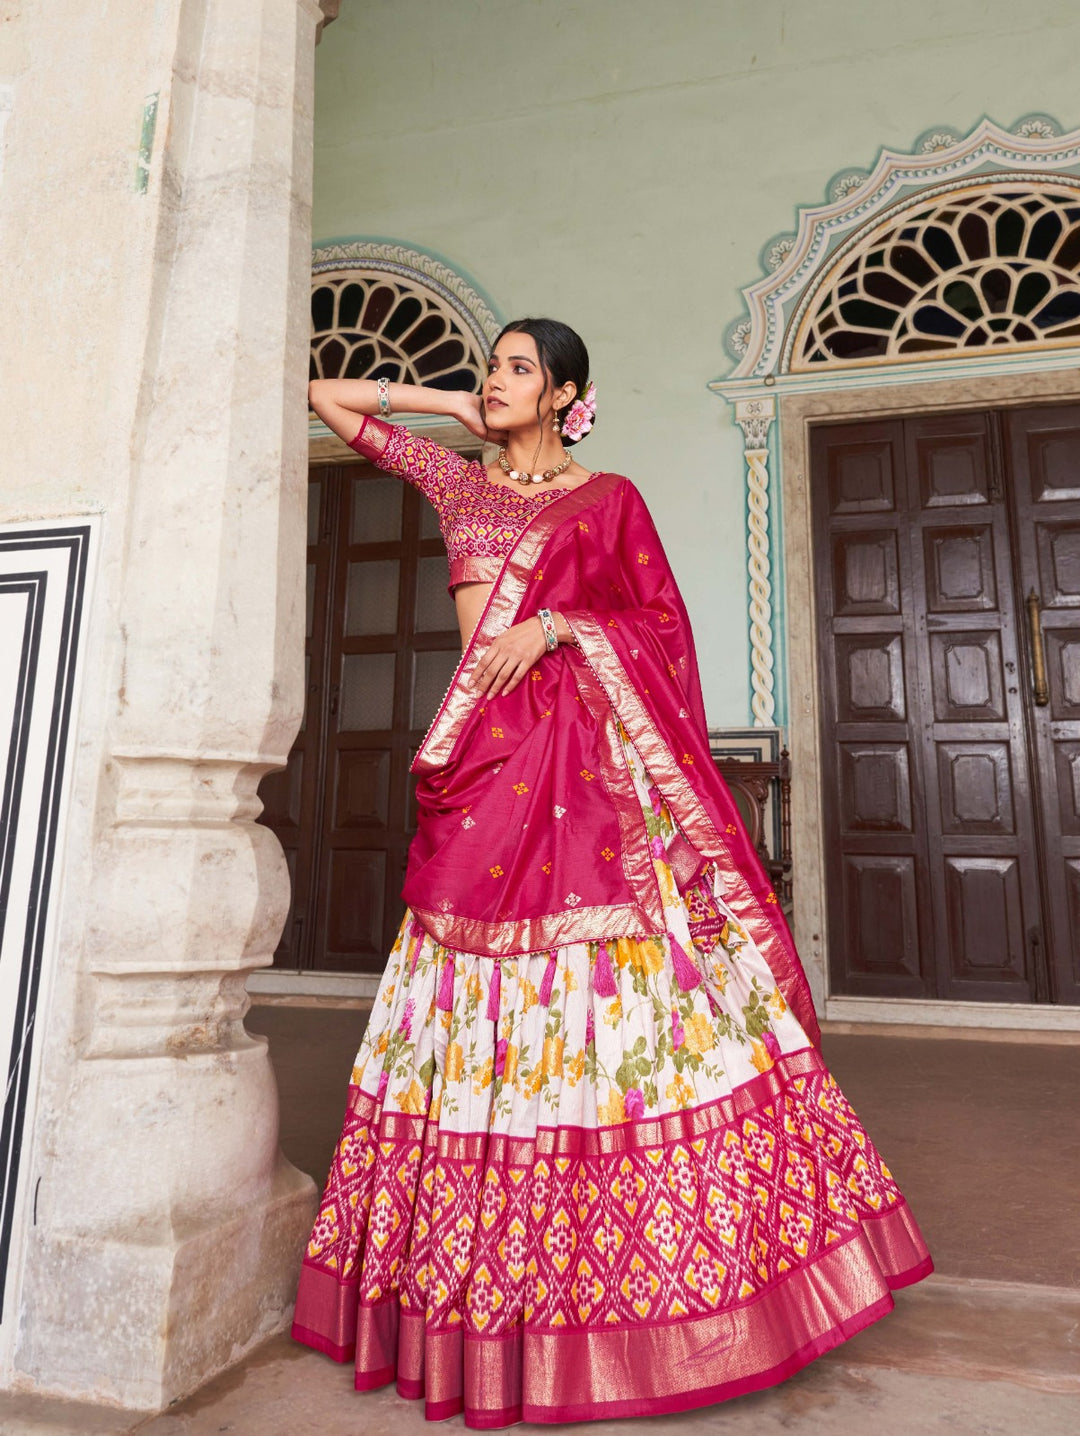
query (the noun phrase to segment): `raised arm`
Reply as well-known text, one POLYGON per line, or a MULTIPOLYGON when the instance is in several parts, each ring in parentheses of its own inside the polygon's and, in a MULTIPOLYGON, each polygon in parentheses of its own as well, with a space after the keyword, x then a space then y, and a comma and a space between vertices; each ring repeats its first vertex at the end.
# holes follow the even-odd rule
MULTIPOLYGON (((380 412, 377 380, 317 379, 310 382, 308 391, 311 408, 347 444, 356 437, 362 416, 374 416, 380 412)), ((418 414, 440 414, 450 418, 460 419, 464 394, 453 391, 443 391, 419 385, 392 383, 387 386, 391 411, 418 414)))
MULTIPOLYGON (((452 449, 445 448, 426 435, 413 434, 404 426, 376 417, 380 410, 378 381, 342 379, 313 380, 309 386, 309 402, 321 419, 356 452, 379 468, 407 480, 425 494, 441 515, 456 478, 468 461, 452 449)), ((480 395, 463 391, 444 391, 424 386, 390 383, 385 388, 391 414, 401 410, 414 414, 435 414, 456 420, 479 438, 491 438, 481 416, 480 395)))
MULTIPOLYGON (((363 417, 380 415, 378 381, 349 379, 317 379, 310 382, 308 391, 311 408, 345 443, 351 443, 357 435, 363 417)), ((480 394, 464 391, 447 391, 421 385, 391 383, 386 387, 391 413, 428 414, 441 415, 459 422, 471 433, 484 440, 497 440, 500 436, 488 430, 481 415, 480 394)))

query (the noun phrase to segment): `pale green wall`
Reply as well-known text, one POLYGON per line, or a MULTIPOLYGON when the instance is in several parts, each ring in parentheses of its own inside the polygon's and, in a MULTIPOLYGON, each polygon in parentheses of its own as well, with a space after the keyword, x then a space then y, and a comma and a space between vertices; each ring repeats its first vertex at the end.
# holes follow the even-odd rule
POLYGON ((750 722, 741 443, 726 405, 703 386, 729 368, 721 335, 740 310, 739 290, 760 275, 759 252, 772 235, 794 227, 796 205, 821 203, 829 179, 842 168, 871 166, 880 146, 908 150, 923 131, 942 123, 966 133, 985 114, 1006 126, 1030 112, 1048 112, 1068 128, 1079 123, 1080 6, 1067 0, 791 0, 348 0, 317 51, 314 233, 317 240, 351 236, 390 238, 432 250, 473 278, 502 314, 550 313, 575 325, 589 344, 599 396, 598 428, 577 454, 589 466, 630 474, 648 499, 694 619, 710 723, 736 726, 750 722))

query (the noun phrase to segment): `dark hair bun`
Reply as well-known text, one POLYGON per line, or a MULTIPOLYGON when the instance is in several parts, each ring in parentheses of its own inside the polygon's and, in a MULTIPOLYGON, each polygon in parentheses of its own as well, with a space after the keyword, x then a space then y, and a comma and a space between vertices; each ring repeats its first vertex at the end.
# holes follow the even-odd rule
MULTIPOLYGON (((524 318, 507 323, 493 342, 492 350, 507 333, 523 333, 534 339, 540 363, 555 389, 570 382, 575 386, 578 398, 582 397, 589 380, 589 356, 584 342, 570 326, 551 318, 524 318)), ((571 405, 569 404, 557 411, 560 424, 564 421, 571 405)), ((562 441, 568 448, 579 440, 563 436, 562 441)))

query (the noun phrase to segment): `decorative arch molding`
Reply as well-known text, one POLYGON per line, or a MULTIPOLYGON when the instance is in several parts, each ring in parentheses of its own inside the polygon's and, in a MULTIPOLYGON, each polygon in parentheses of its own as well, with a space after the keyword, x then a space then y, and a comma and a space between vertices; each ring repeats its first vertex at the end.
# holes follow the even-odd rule
POLYGON ((489 303, 469 279, 432 254, 400 243, 360 239, 322 244, 313 248, 311 377, 381 377, 442 387, 479 387, 491 345, 501 325, 489 303))
MULTIPOLYGON (((715 381, 713 388, 726 387, 731 381, 776 378, 813 365, 797 350, 807 314, 828 283, 844 277, 847 266, 892 233, 899 235, 906 219, 915 222, 937 206, 939 213, 988 197, 1015 194, 1019 205, 1034 195, 1054 196, 1063 212, 1080 201, 1080 131, 1063 134, 1056 122, 1045 116, 1029 116, 1008 131, 985 119, 965 138, 940 128, 922 137, 912 155, 883 149, 872 171, 844 170, 830 183, 827 203, 799 211, 796 231, 774 237, 761 252, 766 275, 743 291, 746 314, 728 328, 725 343, 736 365, 726 381, 715 381)), ((825 361, 830 368, 849 366, 852 361, 834 354, 825 361)), ((879 363, 897 362, 897 353, 872 356, 879 363)), ((951 260, 943 256, 938 273, 948 275, 951 260)), ((958 271, 971 256, 960 253, 954 259, 958 271)), ((1068 267, 1074 275, 1080 267, 1070 254, 1068 267)), ((1035 256, 1001 254, 1002 260, 1035 256)), ((919 356, 934 361, 929 350, 919 356)))
POLYGON ((1080 129, 1066 133, 1049 115, 1029 115, 1007 130, 985 118, 966 137, 942 126, 923 134, 911 154, 883 149, 871 170, 844 168, 829 184, 825 203, 798 210, 796 229, 772 238, 761 250, 762 277, 743 291, 745 314, 729 326, 724 341, 735 367, 707 387, 730 402, 744 438, 752 719, 757 727, 787 722, 778 690, 772 591, 777 503, 773 437, 787 394, 1075 367, 1080 343, 1080 129))

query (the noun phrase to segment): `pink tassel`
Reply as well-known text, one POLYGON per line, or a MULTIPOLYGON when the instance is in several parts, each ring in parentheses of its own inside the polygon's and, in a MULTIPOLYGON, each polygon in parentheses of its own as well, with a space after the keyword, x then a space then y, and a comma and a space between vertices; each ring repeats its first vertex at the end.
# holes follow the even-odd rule
POLYGON ((613 997, 617 996, 618 991, 611 966, 608 948, 606 942, 600 942, 593 973, 593 988, 595 993, 602 997, 613 997))
POLYGON ((498 1021, 500 1013, 501 985, 501 965, 497 960, 494 965, 494 970, 489 987, 487 1010, 487 1017, 494 1022, 498 1021))
POLYGON ((455 955, 447 952, 436 1001, 437 1009, 444 1011, 451 1011, 453 1006, 453 993, 455 973, 455 955))
POLYGON ((671 948, 673 967, 677 984, 682 991, 688 992, 699 986, 701 982, 701 975, 697 968, 687 956, 676 937, 670 931, 667 935, 671 948))
POLYGON ((557 966, 555 952, 550 952, 539 994, 539 1003, 546 1007, 550 1005, 553 984, 557 966))

